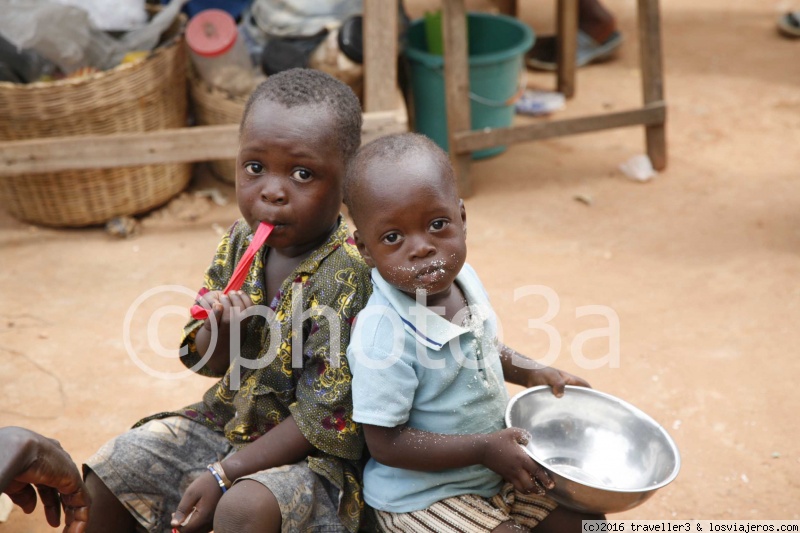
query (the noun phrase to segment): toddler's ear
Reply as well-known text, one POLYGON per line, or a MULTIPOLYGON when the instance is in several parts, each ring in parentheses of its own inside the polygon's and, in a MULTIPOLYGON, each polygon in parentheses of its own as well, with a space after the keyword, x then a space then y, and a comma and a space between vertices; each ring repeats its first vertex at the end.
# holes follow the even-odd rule
POLYGON ((461 217, 464 230, 465 237, 466 237, 467 227, 467 219, 465 207, 463 200, 464 199, 459 199, 459 203, 460 215, 461 217))
POLYGON ((362 239, 361 239, 358 229, 353 234, 353 235, 357 248, 365 262, 370 268, 374 268, 375 265, 362 239))

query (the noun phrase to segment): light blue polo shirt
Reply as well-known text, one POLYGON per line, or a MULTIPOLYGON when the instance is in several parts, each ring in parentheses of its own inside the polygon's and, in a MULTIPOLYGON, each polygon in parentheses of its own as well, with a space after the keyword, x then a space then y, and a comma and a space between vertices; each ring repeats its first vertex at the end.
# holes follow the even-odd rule
MULTIPOLYGON (((467 328, 457 326, 388 284, 374 268, 372 272, 374 291, 367 305, 358 316, 347 353, 353 379, 354 420, 361 423, 391 428, 403 424, 425 431, 444 434, 470 434, 495 432, 504 428, 504 412, 508 398, 496 343, 497 323, 484 289, 474 270, 466 264, 455 280, 467 298, 473 316, 467 328)), ((389 467, 370 458, 364 473, 364 496, 367 503, 376 509, 400 513, 424 509, 443 499, 469 493, 490 497, 498 493, 503 483, 501 476, 480 465, 434 472, 425 472, 389 467)))

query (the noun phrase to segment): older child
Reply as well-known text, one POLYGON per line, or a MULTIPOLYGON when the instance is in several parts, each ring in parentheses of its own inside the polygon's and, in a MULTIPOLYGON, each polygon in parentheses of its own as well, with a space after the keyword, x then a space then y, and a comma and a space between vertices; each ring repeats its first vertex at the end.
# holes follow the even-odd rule
POLYGON ((345 180, 345 200, 357 227, 355 242, 372 271, 374 290, 366 308, 359 314, 348 351, 353 377, 354 420, 362 423, 371 458, 364 472, 365 501, 377 510, 378 522, 383 531, 479 532, 484 531, 525 531, 535 525, 545 531, 579 531, 583 516, 558 507, 544 492, 554 484, 545 471, 528 456, 520 446, 529 436, 518 428, 504 429, 504 411, 509 397, 503 380, 528 387, 547 383, 560 396, 566 384, 588 386, 584 380, 556 369, 539 366, 496 340, 496 320, 480 280, 466 263, 466 213, 446 154, 430 140, 414 133, 380 138, 359 150, 345 180))
POLYGON ((315 530, 356 531, 363 509, 358 466, 364 439, 351 417, 351 377, 344 354, 354 316, 364 306, 369 294, 369 273, 348 236, 348 229, 340 214, 345 168, 360 144, 361 112, 358 100, 347 86, 322 72, 297 69, 274 75, 256 89, 245 108, 241 125, 236 177, 236 195, 242 216, 222 239, 206 275, 201 297, 212 311, 207 319, 189 321, 181 348, 182 362, 201 374, 221 378, 208 390, 202 401, 173 413, 156 414, 107 444, 87 464, 87 482, 94 505, 88 531, 168 531, 171 526, 188 533, 213 530, 217 533, 315 530), (261 221, 275 227, 253 262, 241 290, 226 294, 222 292, 261 221), (270 310, 253 317, 234 333, 233 310, 256 305, 269 306, 270 310), (230 349, 231 334, 240 333, 241 345, 230 349))

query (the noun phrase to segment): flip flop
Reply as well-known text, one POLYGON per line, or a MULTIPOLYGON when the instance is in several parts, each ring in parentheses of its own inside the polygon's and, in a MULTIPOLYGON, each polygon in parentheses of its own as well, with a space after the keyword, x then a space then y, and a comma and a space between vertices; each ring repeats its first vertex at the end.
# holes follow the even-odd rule
MULTIPOLYGON (((578 30, 577 36, 576 67, 582 67, 592 63, 607 60, 612 58, 623 42, 623 35, 618 31, 614 31, 605 42, 599 43, 582 30, 578 30)), ((535 45, 526 56, 526 63, 529 68, 540 70, 553 71, 557 69, 556 56, 557 45, 555 36, 544 36, 536 39, 535 45)))
POLYGON ((796 38, 800 37, 800 11, 796 11, 794 12, 787 12, 778 19, 778 28, 780 32, 786 36, 796 38))

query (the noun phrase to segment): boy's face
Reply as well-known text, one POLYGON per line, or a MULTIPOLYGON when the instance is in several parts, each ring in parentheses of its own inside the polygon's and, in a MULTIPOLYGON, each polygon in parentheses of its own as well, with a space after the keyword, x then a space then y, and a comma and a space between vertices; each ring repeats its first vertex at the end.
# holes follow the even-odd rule
POLYGON ((387 282, 413 297, 417 289, 424 289, 428 296, 447 293, 466 260, 466 215, 463 203, 458 198, 455 185, 441 176, 441 169, 427 153, 405 156, 402 161, 390 167, 377 159, 367 162, 360 204, 360 212, 356 242, 367 263, 376 268, 387 282))
POLYGON ((338 217, 342 199, 342 178, 346 164, 338 143, 337 128, 333 115, 321 106, 298 106, 290 109, 268 100, 255 103, 241 132, 239 150, 236 165, 236 190, 238 205, 243 216, 254 231, 261 221, 275 225, 266 244, 283 254, 291 257, 303 254, 319 246, 329 235, 338 217))

